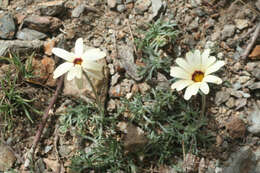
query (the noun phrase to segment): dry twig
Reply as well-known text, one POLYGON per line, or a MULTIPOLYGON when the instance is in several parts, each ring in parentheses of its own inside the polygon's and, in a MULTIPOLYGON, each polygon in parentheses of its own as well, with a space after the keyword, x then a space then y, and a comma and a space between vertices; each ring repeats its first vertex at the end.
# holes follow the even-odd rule
POLYGON ((257 38, 258 38, 258 37, 260 30, 260 23, 258 23, 254 33, 253 34, 251 42, 249 43, 244 53, 241 57, 241 59, 246 59, 247 58, 255 43, 257 38))
POLYGON ((41 124, 39 126, 38 130, 36 134, 31 148, 27 154, 27 157, 24 164, 24 167, 28 167, 33 159, 34 153, 36 148, 38 144, 44 128, 48 119, 50 111, 57 99, 58 95, 60 91, 64 80, 64 76, 62 76, 59 80, 57 86, 54 96, 53 96, 49 105, 45 111, 41 124))
POLYGON ((126 20, 127 22, 128 27, 130 32, 130 34, 132 41, 134 49, 135 54, 137 54, 137 50, 135 45, 134 42, 134 37, 132 32, 131 27, 128 20, 126 20))

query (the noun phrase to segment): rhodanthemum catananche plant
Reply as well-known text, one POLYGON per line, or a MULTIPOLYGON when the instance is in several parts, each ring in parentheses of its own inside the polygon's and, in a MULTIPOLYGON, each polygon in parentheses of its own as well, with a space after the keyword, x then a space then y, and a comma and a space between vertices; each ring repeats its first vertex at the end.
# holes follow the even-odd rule
POLYGON ((199 50, 195 50, 194 52, 188 52, 186 55, 186 59, 181 58, 177 58, 176 61, 177 66, 175 66, 171 67, 170 75, 173 77, 180 79, 178 80, 172 84, 171 88, 176 90, 179 91, 187 87, 187 88, 184 95, 185 100, 189 100, 192 96, 197 94, 199 90, 205 95, 209 93, 209 87, 208 83, 221 84, 222 80, 218 77, 211 74, 219 70, 226 63, 223 61, 217 61, 215 57, 214 56, 210 56, 210 49, 206 49, 202 54, 199 50))
POLYGON ((67 77, 68 80, 71 80, 75 78, 81 79, 83 71, 90 76, 100 80, 101 78, 102 80, 103 75, 102 71, 103 65, 96 62, 96 61, 105 57, 106 53, 97 48, 93 48, 89 49, 84 52, 83 38, 79 38, 78 40, 77 38, 75 45, 74 52, 69 52, 63 49, 59 48, 53 48, 52 51, 55 55, 67 61, 63 63, 56 68, 54 72, 54 79, 59 77, 68 72, 67 77))
POLYGON ((103 115, 104 112, 101 103, 94 86, 92 82, 89 77, 90 76, 98 80, 104 79, 103 78, 103 64, 101 64, 97 62, 96 61, 105 57, 106 53, 97 48, 91 48, 84 51, 84 47, 83 40, 82 38, 78 38, 75 43, 75 45, 74 52, 69 52, 63 49, 59 48, 53 48, 52 51, 55 55, 67 61, 63 63, 56 68, 54 72, 53 78, 55 79, 59 77, 68 72, 67 76, 67 80, 71 80, 75 78, 77 82, 76 82, 79 88, 81 87, 82 83, 82 74, 84 75, 91 86, 93 92, 94 92, 98 106, 99 106, 100 112, 103 115))

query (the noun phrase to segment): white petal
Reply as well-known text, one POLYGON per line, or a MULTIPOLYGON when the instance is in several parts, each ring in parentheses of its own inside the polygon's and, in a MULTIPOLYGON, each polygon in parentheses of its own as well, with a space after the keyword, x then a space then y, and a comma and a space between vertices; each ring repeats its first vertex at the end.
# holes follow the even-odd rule
POLYGON ((190 85, 194 83, 192 80, 179 80, 177 81, 171 85, 172 90, 173 89, 177 89, 175 90, 179 91, 190 85))
POLYGON ((195 50, 194 53, 194 57, 193 58, 194 62, 193 63, 195 67, 196 68, 200 68, 201 62, 201 58, 200 51, 199 50, 195 50))
POLYGON ((206 68, 206 69, 214 63, 215 63, 216 59, 214 56, 210 56, 205 63, 205 64, 202 65, 206 68))
POLYGON ((202 63, 200 64, 205 65, 207 61, 210 54, 210 49, 208 49, 204 50, 204 51, 201 56, 202 56, 202 63))
POLYGON ((78 69, 77 67, 73 66, 70 70, 67 75, 67 80, 71 80, 75 78, 78 74, 77 75, 78 69))
POLYGON ((217 62, 207 68, 205 74, 206 75, 210 74, 217 71, 218 70, 223 66, 225 65, 225 62, 223 61, 217 61, 217 62))
POLYGON ((171 67, 170 74, 173 78, 174 77, 184 79, 191 79, 191 75, 182 69, 183 68, 177 67, 171 67))
POLYGON ((93 61, 101 59, 105 57, 106 55, 106 53, 97 48, 94 48, 86 50, 82 57, 85 59, 93 61))
POLYGON ((102 80, 103 78, 103 73, 101 72, 96 72, 98 71, 93 72, 88 70, 83 70, 90 76, 88 77, 92 77, 98 80, 102 80))
POLYGON ((71 69, 72 66, 73 68, 73 63, 66 62, 60 65, 55 69, 53 78, 55 79, 59 77, 67 72, 71 69))
POLYGON ((101 71, 102 71, 103 67, 103 65, 95 62, 93 61, 84 60, 82 65, 83 67, 84 68, 88 70, 101 71))
POLYGON ((74 58, 72 58, 76 55, 74 54, 69 52, 63 49, 59 48, 53 48, 52 51, 52 53, 61 58, 67 61, 72 62, 74 58))
POLYGON ((75 43, 75 54, 79 56, 82 56, 83 52, 83 39, 82 38, 78 38, 75 43))
POLYGON ((193 67, 187 63, 187 61, 182 58, 177 58, 176 61, 177 65, 178 65, 186 71, 190 73, 192 73, 193 69, 193 67))
POLYGON ((209 87, 207 83, 205 82, 201 82, 200 89, 204 94, 208 94, 209 92, 209 87))
POLYGON ((191 85, 186 89, 184 96, 184 99, 187 100, 189 100, 190 99, 192 95, 196 95, 200 87, 201 83, 195 83, 191 85))
POLYGON ((188 63, 192 66, 194 65, 194 57, 193 59, 194 55, 190 50, 187 54, 186 52, 186 59, 188 63))
POLYGON ((75 76, 79 79, 81 79, 82 75, 82 69, 80 65, 76 65, 75 68, 75 76))
POLYGON ((219 78, 219 77, 212 75, 208 75, 203 78, 203 82, 207 82, 211 83, 220 84, 222 83, 222 79, 219 78))

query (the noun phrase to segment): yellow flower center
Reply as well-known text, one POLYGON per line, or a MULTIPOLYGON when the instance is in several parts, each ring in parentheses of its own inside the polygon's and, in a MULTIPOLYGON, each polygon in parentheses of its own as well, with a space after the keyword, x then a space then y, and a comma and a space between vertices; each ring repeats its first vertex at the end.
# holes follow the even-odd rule
POLYGON ((75 58, 73 62, 75 66, 77 64, 80 65, 81 65, 83 61, 81 58, 75 58))
POLYGON ((201 71, 195 71, 192 75, 192 80, 195 82, 201 82, 202 81, 204 77, 204 73, 201 71))

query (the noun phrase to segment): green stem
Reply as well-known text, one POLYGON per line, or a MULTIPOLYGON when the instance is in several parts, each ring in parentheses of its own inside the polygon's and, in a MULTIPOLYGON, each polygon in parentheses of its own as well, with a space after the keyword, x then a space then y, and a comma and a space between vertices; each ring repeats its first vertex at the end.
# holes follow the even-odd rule
POLYGON ((97 91, 96 91, 94 86, 87 73, 83 71, 83 73, 91 86, 92 89, 94 93, 97 105, 98 105, 99 111, 103 119, 104 115, 104 109, 101 103, 100 97, 98 96, 97 91))
POLYGON ((201 117, 204 116, 206 107, 206 95, 202 94, 201 93, 202 97, 202 101, 201 110, 201 115, 200 113, 201 117))

